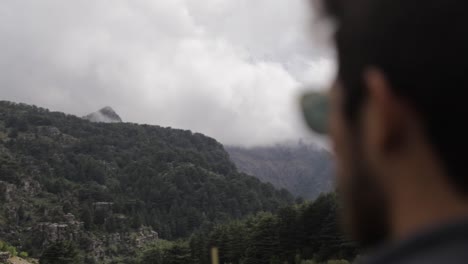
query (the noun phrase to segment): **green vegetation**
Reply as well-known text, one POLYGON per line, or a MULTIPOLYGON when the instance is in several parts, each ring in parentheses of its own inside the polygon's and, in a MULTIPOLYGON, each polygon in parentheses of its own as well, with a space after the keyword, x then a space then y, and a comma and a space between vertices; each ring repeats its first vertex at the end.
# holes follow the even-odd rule
POLYGON ((72 264, 78 264, 83 263, 80 257, 79 252, 77 248, 73 243, 65 242, 60 242, 51 245, 45 250, 40 259, 40 264, 65 264, 63 263, 72 264))
MULTIPOLYGON (((72 116, 22 104, 0 102, 0 134, 0 151, 0 238, 9 241, 17 241, 15 245, 28 252, 30 256, 40 258, 40 264, 60 263, 197 264, 210 263, 210 250, 214 247, 219 249, 221 263, 265 264, 294 263, 325 263, 330 260, 353 260, 357 253, 355 245, 344 238, 338 228, 336 217, 336 200, 334 195, 322 196, 312 203, 293 205, 293 197, 287 190, 279 190, 252 177, 238 172, 221 144, 210 138, 187 131, 144 125, 117 123, 112 124, 94 123, 72 116), (156 239, 152 230, 157 231, 161 240, 156 239)), ((7 250, 17 256, 17 251, 9 246, 7 250)))
POLYGON ((269 264, 281 263, 300 264, 315 264, 319 263, 340 264, 347 264, 356 257, 358 250, 355 244, 345 238, 340 231, 336 219, 336 201, 334 195, 321 196, 315 203, 307 203, 302 205, 282 208, 277 214, 267 213, 260 213, 241 221, 237 220, 216 227, 209 233, 197 232, 187 241, 171 242, 163 242, 147 249, 143 253, 139 263, 144 264, 177 263, 185 264, 210 263, 209 253, 211 248, 215 247, 219 249, 220 256, 220 263, 269 264))
POLYGON ((161 241, 151 247, 150 247, 143 252, 138 263, 141 264, 185 264, 194 263, 192 257, 190 248, 187 242, 182 241, 172 242, 165 241, 161 241))
MULTIPOLYGON (((16 241, 21 237, 22 245, 34 256, 39 256, 43 250, 44 240, 31 230, 43 222, 57 223, 66 222, 65 216, 70 213, 79 221, 84 223, 84 231, 90 233, 89 237, 112 233, 124 233, 136 230, 141 226, 150 226, 164 239, 172 240, 187 237, 197 230, 209 230, 215 225, 262 211, 275 212, 278 208, 293 204, 293 197, 285 190, 279 190, 252 177, 238 172, 220 143, 203 135, 187 131, 155 126, 120 123, 115 124, 93 123, 77 117, 32 106, 0 101, 0 134, 9 136, 0 139, 0 201, 4 205, 0 213, 0 238, 16 241), (16 230, 16 234, 11 234, 10 230, 16 230)), ((74 241, 83 249, 79 241, 74 241)))
POLYGON ((262 213, 242 221, 234 221, 226 225, 221 225, 215 228, 209 235, 208 239, 202 239, 203 235, 193 235, 191 245, 199 245, 201 240, 205 240, 206 245, 204 253, 207 247, 219 247, 221 263, 256 263, 260 264, 279 263, 296 263, 298 259, 312 259, 320 263, 332 259, 344 259, 353 260, 358 252, 355 244, 344 238, 338 227, 336 216, 336 203, 334 195, 328 195, 319 197, 314 203, 308 203, 304 205, 284 208, 276 214, 262 213))
POLYGON ((18 253, 17 248, 5 242, 0 240, 0 252, 7 252, 12 256, 18 256, 18 253))
MULTIPOLYGON (((0 240, 0 253, 2 252, 6 252, 10 254, 10 256, 15 257, 17 256, 23 259, 28 259, 29 255, 28 253, 23 251, 19 253, 17 248, 5 242, 0 240)), ((1 261, 0 264, 3 264, 1 261)))

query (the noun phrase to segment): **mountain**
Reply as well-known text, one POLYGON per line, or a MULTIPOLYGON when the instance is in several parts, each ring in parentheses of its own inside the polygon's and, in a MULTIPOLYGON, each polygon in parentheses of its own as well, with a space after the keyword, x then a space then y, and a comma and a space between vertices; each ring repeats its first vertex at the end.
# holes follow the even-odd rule
POLYGON ((122 121, 121 117, 110 107, 108 106, 103 108, 96 112, 90 114, 84 117, 83 118, 92 122, 113 123, 121 123, 122 121))
POLYGON ((58 250, 65 249, 73 253, 72 245, 87 258, 84 263, 107 263, 119 257, 123 264, 122 256, 136 256, 136 251, 160 239, 172 240, 189 236, 196 230, 207 230, 220 223, 239 218, 261 211, 274 212, 280 208, 292 204, 293 198, 289 191, 276 189, 270 184, 266 184, 251 176, 238 172, 222 145, 213 139, 190 131, 126 123, 95 123, 73 116, 29 105, 0 101, 0 240, 6 241, 35 257, 56 255, 58 250))
POLYGON ((244 148, 238 147, 227 147, 226 149, 239 170, 249 175, 253 175, 262 181, 270 183, 279 188, 284 188, 297 196, 313 200, 320 194, 332 191, 333 187, 332 175, 333 169, 330 153, 314 145, 301 143, 297 144, 278 144, 273 146, 265 147, 244 148))

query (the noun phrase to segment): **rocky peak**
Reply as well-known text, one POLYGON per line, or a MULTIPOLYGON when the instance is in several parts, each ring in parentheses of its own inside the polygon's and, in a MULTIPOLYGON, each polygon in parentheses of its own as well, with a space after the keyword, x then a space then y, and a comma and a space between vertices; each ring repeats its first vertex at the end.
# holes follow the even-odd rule
POLYGON ((88 120, 92 122, 113 123, 119 123, 123 122, 121 118, 111 107, 107 106, 98 111, 90 114, 84 117, 83 118, 88 120))

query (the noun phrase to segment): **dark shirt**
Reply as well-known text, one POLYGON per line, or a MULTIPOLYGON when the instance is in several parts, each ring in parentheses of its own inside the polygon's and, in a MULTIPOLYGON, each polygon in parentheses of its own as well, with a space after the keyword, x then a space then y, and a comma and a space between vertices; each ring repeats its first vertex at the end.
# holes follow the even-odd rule
POLYGON ((463 221, 425 232, 419 234, 405 241, 392 245, 387 246, 362 262, 366 264, 451 264, 468 263, 468 221, 463 221))

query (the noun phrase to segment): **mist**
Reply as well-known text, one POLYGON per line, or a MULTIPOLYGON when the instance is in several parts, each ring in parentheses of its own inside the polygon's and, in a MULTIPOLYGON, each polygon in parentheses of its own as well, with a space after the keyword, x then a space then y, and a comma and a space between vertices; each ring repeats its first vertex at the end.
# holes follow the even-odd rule
POLYGON ((310 138, 309 132, 305 129, 298 111, 297 99, 304 87, 325 87, 334 76, 335 65, 333 56, 321 39, 323 35, 312 27, 313 14, 306 0, 205 0, 201 1, 181 0, 140 0, 132 1, 116 0, 98 1, 94 0, 68 1, 57 0, 29 1, 5 0, 0 7, 0 99, 33 104, 54 110, 83 116, 108 105, 113 107, 124 121, 188 129, 206 134, 230 145, 254 146, 310 138))

